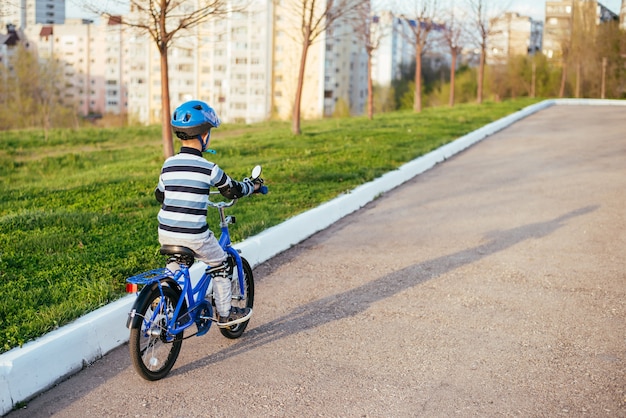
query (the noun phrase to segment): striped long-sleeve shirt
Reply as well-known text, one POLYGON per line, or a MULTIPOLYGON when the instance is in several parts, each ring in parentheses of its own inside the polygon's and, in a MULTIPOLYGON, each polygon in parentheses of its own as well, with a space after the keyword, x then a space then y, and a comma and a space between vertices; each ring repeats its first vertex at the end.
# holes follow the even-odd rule
POLYGON ((166 236, 176 239, 194 240, 203 240, 207 238, 210 232, 206 219, 210 187, 217 187, 221 193, 230 198, 237 198, 251 194, 254 190, 254 186, 245 182, 238 182, 232 179, 217 165, 203 158, 202 153, 194 148, 182 147, 180 153, 167 159, 162 168, 157 188, 164 196, 161 209, 158 214, 159 228, 159 235, 166 236))

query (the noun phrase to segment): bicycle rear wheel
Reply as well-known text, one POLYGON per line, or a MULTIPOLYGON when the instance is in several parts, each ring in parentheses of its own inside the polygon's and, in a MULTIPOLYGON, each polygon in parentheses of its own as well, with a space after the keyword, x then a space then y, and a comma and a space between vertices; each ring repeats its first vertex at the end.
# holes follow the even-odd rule
MULTIPOLYGON (((243 282, 244 286, 243 293, 243 297, 240 297, 242 293, 240 289, 237 269, 234 261, 231 256, 229 263, 234 266, 233 271, 233 276, 231 282, 232 297, 231 304, 233 306, 241 308, 247 307, 252 309, 254 301, 254 283, 252 270, 246 259, 241 258, 243 270, 244 278, 243 282)), ((248 324, 249 320, 226 328, 219 328, 222 335, 228 338, 233 339, 239 338, 242 335, 248 324)))
MULTIPOLYGON (((163 296, 157 285, 153 285, 139 304, 131 326, 129 345, 131 360, 135 369, 144 379, 152 381, 161 379, 167 375, 173 366, 179 354, 182 344, 183 332, 173 336, 167 334, 167 323, 171 318, 181 295, 178 291, 166 285, 162 286, 163 296)), ((186 312, 186 302, 183 302, 181 315, 186 312)))

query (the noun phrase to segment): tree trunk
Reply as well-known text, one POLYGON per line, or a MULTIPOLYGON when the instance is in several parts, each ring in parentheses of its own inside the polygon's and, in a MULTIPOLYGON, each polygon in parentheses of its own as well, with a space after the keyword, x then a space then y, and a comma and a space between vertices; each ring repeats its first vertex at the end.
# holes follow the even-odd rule
POLYGON ((454 106, 455 96, 455 75, 456 69, 457 51, 453 50, 451 54, 451 58, 450 79, 450 87, 449 102, 449 106, 452 107, 454 106))
POLYGON ((606 98, 605 94, 606 84, 606 76, 607 62, 607 58, 603 56, 602 61, 602 68, 601 89, 601 99, 605 99, 606 98))
POLYGON ((536 63, 533 58, 532 66, 531 73, 532 71, 531 80, 531 89, 530 96, 535 99, 536 93, 536 63))
POLYGON ((78 129, 80 126, 80 124, 78 118, 78 113, 76 110, 74 113, 73 111, 72 118, 73 116, 74 129, 78 129))
POLYGON ((480 104, 483 102, 483 90, 484 74, 485 66, 486 52, 485 48, 481 48, 480 60, 478 77, 477 94, 477 103, 480 104))
POLYGON ((575 98, 580 98, 581 92, 581 64, 582 63, 578 62, 576 68, 576 79, 575 94, 575 98))
POLYGON ((174 153, 173 149, 172 132, 170 123, 171 113, 169 90, 169 76, 168 65, 167 46, 161 46, 160 50, 161 72, 161 91, 162 113, 162 138, 164 157, 167 158, 171 157, 174 153))
POLYGON ((561 79, 559 93, 559 98, 563 98, 564 97, 565 89, 565 85, 567 77, 567 65, 564 59, 562 65, 561 79))
POLYGON ((371 120, 373 119, 373 111, 374 113, 373 104, 373 91, 372 68, 372 51, 368 49, 368 60, 367 64, 368 68, 368 90, 367 109, 368 119, 371 120))
POLYGON ((422 50, 420 42, 416 40, 416 55, 415 60, 416 64, 415 73, 415 81, 414 104, 414 112, 420 113, 422 109, 422 101, 421 97, 422 87, 421 75, 422 71, 422 50))
POLYGON ((297 82, 296 93, 294 104, 292 120, 292 133, 296 135, 301 134, 301 104, 306 62, 308 51, 310 44, 308 38, 308 30, 303 43, 297 82))

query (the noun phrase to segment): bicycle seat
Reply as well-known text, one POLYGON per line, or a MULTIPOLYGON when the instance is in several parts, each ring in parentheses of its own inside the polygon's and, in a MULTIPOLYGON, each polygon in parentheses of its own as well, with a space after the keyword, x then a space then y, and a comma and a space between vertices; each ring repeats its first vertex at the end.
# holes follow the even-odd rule
POLYGON ((191 266, 194 262, 196 255, 194 251, 187 247, 178 245, 162 245, 160 249, 160 254, 170 256, 170 259, 173 259, 177 262, 184 265, 191 266))

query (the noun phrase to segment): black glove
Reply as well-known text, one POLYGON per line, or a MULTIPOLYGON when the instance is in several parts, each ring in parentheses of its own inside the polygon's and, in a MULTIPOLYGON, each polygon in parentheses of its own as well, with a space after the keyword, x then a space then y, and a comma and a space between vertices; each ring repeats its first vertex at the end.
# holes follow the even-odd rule
POLYGON ((158 187, 156 187, 154 192, 156 200, 160 203, 162 204, 164 201, 164 192, 160 191, 158 187))

